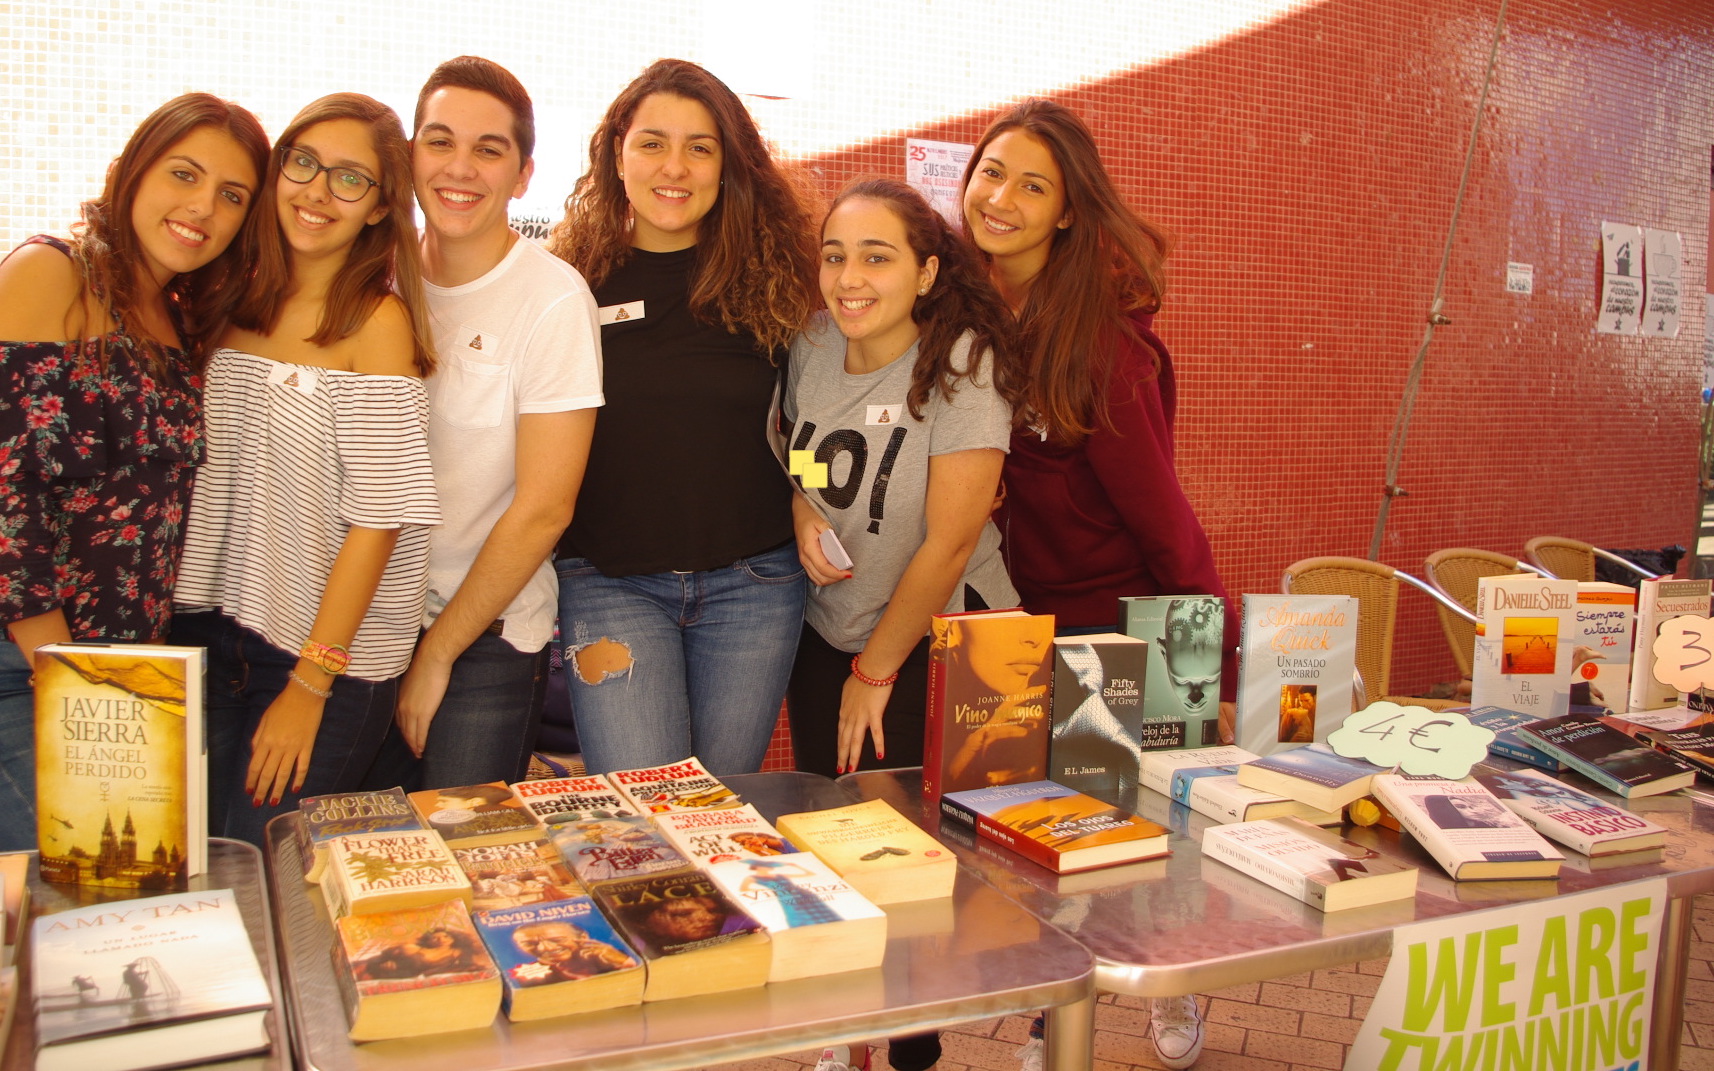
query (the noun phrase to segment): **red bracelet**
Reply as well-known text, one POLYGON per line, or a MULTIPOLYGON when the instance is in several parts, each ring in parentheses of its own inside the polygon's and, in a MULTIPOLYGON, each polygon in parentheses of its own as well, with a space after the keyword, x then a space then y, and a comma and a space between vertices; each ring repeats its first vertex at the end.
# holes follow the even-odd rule
POLYGON ((884 679, 878 679, 870 677, 864 674, 859 667, 860 653, 852 657, 851 664, 851 671, 853 676, 863 684, 875 687, 885 687, 893 685, 898 679, 899 674, 896 670, 892 675, 884 679))

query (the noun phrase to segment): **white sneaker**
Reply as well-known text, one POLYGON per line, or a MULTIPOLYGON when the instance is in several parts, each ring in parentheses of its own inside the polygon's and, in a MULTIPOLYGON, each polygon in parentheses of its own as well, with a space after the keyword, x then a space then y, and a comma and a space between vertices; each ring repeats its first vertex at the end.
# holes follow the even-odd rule
POLYGON ((1196 996, 1156 998, 1151 999, 1151 1017, 1153 1037, 1158 1057, 1167 1068, 1179 1071, 1193 1067, 1199 1058, 1204 1044, 1203 1023, 1196 996))
POLYGON ((1031 1037, 1017 1051, 1021 1071, 1043 1071, 1045 1058, 1044 1039, 1031 1037))
POLYGON ((824 1048, 813 1071, 867 1071, 869 1060, 869 1051, 866 1044, 859 1043, 855 1045, 837 1045, 824 1048))

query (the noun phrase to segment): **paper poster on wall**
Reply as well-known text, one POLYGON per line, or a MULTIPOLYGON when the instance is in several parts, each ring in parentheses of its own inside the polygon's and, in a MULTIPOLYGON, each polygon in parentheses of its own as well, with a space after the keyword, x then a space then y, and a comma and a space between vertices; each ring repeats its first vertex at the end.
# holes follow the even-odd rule
POLYGON ((1646 336, 1676 338, 1679 332, 1682 237, 1678 232, 1645 229, 1645 300, 1640 333, 1646 336))
POLYGON ((1344 1065, 1346 1071, 1437 1071, 1442 1068, 1574 1067, 1588 1071, 1642 1071, 1646 1069, 1666 883, 1657 879, 1480 912, 1449 916, 1396 929, 1388 969, 1344 1065))
POLYGON ((1602 240, 1603 282, 1601 309, 1596 328, 1598 333, 1635 335, 1638 331, 1642 301, 1643 241, 1641 227, 1605 222, 1601 226, 1602 240))
POLYGON ((974 145, 907 138, 905 152, 905 181, 918 191, 956 230, 961 220, 960 187, 964 170, 974 150, 974 145))

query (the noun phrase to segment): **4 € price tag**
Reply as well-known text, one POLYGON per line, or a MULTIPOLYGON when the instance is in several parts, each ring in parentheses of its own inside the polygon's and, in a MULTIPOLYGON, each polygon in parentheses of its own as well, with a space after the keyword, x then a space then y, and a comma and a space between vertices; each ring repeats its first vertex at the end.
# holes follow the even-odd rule
POLYGON ((1714 621, 1699 615, 1685 615, 1671 618, 1663 623, 1653 641, 1654 674, 1658 680, 1683 692, 1693 692, 1699 689, 1714 688, 1714 621))
POLYGON ((1339 755, 1360 758, 1379 766, 1399 768, 1403 773, 1437 776, 1455 780, 1465 777, 1475 763, 1485 758, 1494 733, 1455 713, 1444 713, 1424 707, 1378 702, 1350 715, 1340 728, 1328 736, 1328 743, 1339 755))

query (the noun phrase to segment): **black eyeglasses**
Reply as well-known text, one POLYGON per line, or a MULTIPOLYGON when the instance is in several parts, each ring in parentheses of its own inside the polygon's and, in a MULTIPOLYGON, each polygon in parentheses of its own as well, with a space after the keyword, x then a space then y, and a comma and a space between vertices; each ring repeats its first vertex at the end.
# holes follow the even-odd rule
POLYGON ((327 175, 329 191, 335 198, 348 202, 357 202, 366 197, 371 187, 378 187, 381 183, 361 172, 348 167, 323 165, 312 152, 294 147, 284 147, 280 153, 280 169, 283 177, 298 184, 308 184, 324 171, 327 175))

